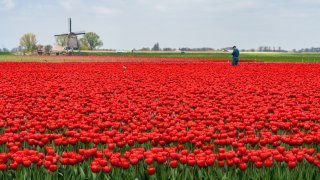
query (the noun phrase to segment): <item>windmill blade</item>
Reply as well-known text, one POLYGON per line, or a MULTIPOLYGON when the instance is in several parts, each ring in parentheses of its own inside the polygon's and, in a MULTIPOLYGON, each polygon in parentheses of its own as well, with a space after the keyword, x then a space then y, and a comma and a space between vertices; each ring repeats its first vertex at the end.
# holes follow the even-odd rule
POLYGON ((72 32, 76 35, 86 34, 85 33, 85 31, 78 31, 76 32, 72 32))
POLYGON ((70 34, 66 33, 65 34, 61 34, 55 35, 53 36, 68 36, 70 34))
POLYGON ((72 26, 71 22, 71 18, 68 18, 69 32, 70 34, 72 31, 71 26, 72 26))

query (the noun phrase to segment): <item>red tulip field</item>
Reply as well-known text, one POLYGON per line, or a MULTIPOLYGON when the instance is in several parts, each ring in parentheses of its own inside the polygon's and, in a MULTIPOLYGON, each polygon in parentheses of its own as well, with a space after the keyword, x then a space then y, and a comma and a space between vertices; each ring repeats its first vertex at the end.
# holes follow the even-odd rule
POLYGON ((117 63, 100 62, 96 63, 0 63, 0 179, 152 179, 315 179, 320 178, 320 64, 252 63, 244 63, 237 67, 221 62, 167 62, 117 63))

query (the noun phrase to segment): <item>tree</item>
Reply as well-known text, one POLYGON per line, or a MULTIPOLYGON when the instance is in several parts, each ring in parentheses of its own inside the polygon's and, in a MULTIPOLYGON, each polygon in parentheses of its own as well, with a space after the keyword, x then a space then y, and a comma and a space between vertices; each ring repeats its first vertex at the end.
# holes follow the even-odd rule
POLYGON ((46 45, 44 48, 45 54, 50 54, 52 50, 53 47, 50 45, 46 45))
POLYGON ((167 48, 163 48, 163 51, 173 51, 173 49, 169 47, 165 47, 167 48))
POLYGON ((142 48, 138 50, 140 51, 150 51, 150 48, 148 47, 142 47, 142 48))
POLYGON ((87 41, 83 38, 81 38, 80 41, 80 50, 89 50, 89 45, 87 41))
POLYGON ((178 49, 181 51, 191 51, 191 48, 187 47, 183 47, 178 49))
POLYGON ((31 52, 37 49, 37 45, 36 47, 37 42, 35 34, 29 33, 25 34, 20 38, 20 43, 19 43, 21 48, 25 51, 23 52, 31 52))
POLYGON ((56 38, 56 44, 59 46, 63 46, 63 47, 67 46, 67 44, 68 36, 66 35, 64 36, 56 36, 55 40, 56 38))
POLYGON ((85 34, 83 38, 80 39, 80 42, 85 45, 84 46, 88 45, 86 46, 91 50, 93 50, 97 48, 97 47, 101 47, 103 44, 103 43, 100 38, 96 33, 92 32, 89 32, 85 34))
POLYGON ((15 53, 19 52, 23 52, 22 51, 21 47, 14 47, 16 48, 12 48, 11 52, 15 53))
POLYGON ((160 51, 160 48, 159 43, 156 43, 151 50, 154 51, 160 51))

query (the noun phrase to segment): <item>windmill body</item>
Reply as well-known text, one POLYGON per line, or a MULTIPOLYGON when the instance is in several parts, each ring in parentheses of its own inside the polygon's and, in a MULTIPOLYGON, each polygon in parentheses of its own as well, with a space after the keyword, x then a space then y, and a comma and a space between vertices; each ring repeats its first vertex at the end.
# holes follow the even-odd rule
POLYGON ((79 41, 77 37, 78 35, 82 35, 86 33, 84 31, 76 32, 72 32, 72 27, 71 18, 69 18, 68 21, 69 32, 67 33, 55 35, 53 36, 67 36, 67 40, 66 47, 64 48, 68 53, 77 52, 80 50, 80 45, 79 41))

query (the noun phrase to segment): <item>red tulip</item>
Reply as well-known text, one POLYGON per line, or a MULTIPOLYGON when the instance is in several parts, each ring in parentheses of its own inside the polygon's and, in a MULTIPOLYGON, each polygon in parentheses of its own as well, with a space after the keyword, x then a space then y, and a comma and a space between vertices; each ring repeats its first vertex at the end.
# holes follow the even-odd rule
POLYGON ((108 145, 108 149, 111 150, 113 150, 115 146, 114 145, 113 143, 109 143, 108 145))
POLYGON ((30 166, 32 162, 29 160, 24 160, 23 163, 24 168, 25 167, 29 167, 30 166))
POLYGON ((224 161, 223 160, 219 160, 218 163, 219 168, 220 167, 224 167, 224 161))
POLYGON ((10 164, 10 168, 14 170, 16 170, 18 167, 18 163, 14 161, 15 162, 11 162, 10 164))
POLYGON ((289 168, 292 169, 296 167, 296 161, 289 161, 288 164, 289 168))
POLYGON ((50 165, 49 169, 51 172, 55 172, 58 168, 59 167, 55 164, 51 164, 53 165, 50 165))
POLYGON ((96 173, 100 172, 101 168, 99 165, 91 165, 90 167, 92 171, 92 172, 96 173))
POLYGON ((172 168, 176 168, 178 166, 178 162, 176 160, 172 160, 170 163, 170 167, 172 168))
POLYGON ((130 163, 126 161, 122 161, 121 163, 121 167, 124 169, 128 169, 130 167, 130 163))
POLYGON ((260 169, 261 168, 263 167, 263 163, 260 161, 258 161, 254 163, 256 168, 260 169))
POLYGON ((0 169, 1 171, 5 171, 6 169, 6 164, 0 164, 0 169))
POLYGON ((147 169, 147 173, 150 175, 156 174, 155 173, 156 169, 153 167, 149 166, 147 169))
POLYGON ((245 163, 240 163, 238 166, 240 170, 245 171, 247 168, 247 164, 245 163))
POLYGON ((273 161, 269 159, 270 160, 265 160, 265 166, 269 168, 270 167, 272 167, 273 161))
POLYGON ((105 166, 104 168, 103 166, 103 171, 106 173, 110 173, 112 169, 112 167, 110 166, 105 166))

